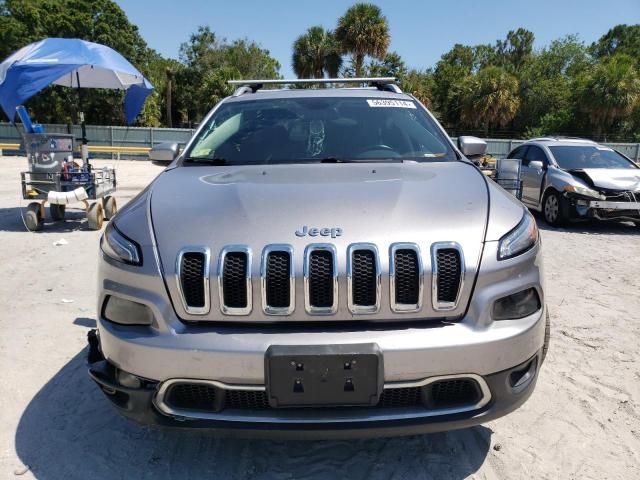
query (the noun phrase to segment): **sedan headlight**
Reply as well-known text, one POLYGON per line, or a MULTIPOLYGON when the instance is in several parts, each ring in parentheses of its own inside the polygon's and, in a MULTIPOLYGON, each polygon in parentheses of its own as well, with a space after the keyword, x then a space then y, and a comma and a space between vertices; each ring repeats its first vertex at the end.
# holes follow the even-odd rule
POLYGON ((130 239, 118 230, 114 223, 109 222, 101 239, 101 249, 106 255, 113 259, 130 265, 134 265, 138 266, 142 265, 142 257, 139 245, 134 241, 130 239))
POLYGON ((532 248, 537 242, 539 233, 535 219, 528 210, 525 210, 523 217, 519 224, 511 231, 501 238, 498 249, 498 260, 503 260, 508 259, 523 253, 532 248))
POLYGON ((606 197, 602 195, 598 192, 592 189, 585 186, 575 185, 567 185, 564 187, 564 191, 570 193, 575 193, 582 196, 604 200, 606 197))

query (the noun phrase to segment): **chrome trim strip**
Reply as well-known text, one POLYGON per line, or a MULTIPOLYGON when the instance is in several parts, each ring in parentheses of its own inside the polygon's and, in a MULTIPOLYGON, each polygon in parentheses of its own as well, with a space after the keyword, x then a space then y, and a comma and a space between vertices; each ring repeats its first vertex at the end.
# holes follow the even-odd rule
POLYGON ((261 282, 261 286, 262 308, 265 314, 270 315, 289 315, 293 313, 295 309, 295 269, 293 247, 288 244, 269 244, 264 247, 261 258, 261 268, 260 272, 261 282), (289 286, 290 290, 289 303, 289 307, 273 307, 268 305, 267 300, 267 291, 266 274, 268 255, 273 252, 285 252, 289 254, 289 286))
POLYGON ((371 243, 353 243, 348 246, 347 251, 347 283, 348 297, 347 301, 349 310, 354 314, 371 314, 376 313, 380 310, 381 294, 381 269, 379 256, 377 246, 371 243), (353 272, 353 253, 359 250, 364 250, 371 251, 374 256, 374 263, 376 271, 375 279, 376 285, 376 303, 373 305, 368 305, 364 306, 355 304, 353 300, 353 280, 352 276, 353 272))
POLYGON ((178 289, 184 310, 189 314, 194 315, 205 315, 209 313, 210 309, 210 282, 209 278, 210 274, 210 249, 205 246, 185 246, 179 252, 176 261, 176 266, 175 275, 178 289), (204 307, 193 307, 188 305, 182 288, 181 280, 182 264, 184 253, 204 253, 203 287, 204 291, 204 307))
POLYGON ((327 243, 310 244, 305 248, 303 272, 305 309, 308 314, 313 315, 332 315, 336 313, 338 308, 338 276, 337 253, 335 246, 327 243), (333 265, 333 304, 329 307, 315 307, 310 304, 309 279, 309 264, 311 252, 318 250, 323 251, 328 251, 332 253, 333 265))
POLYGON ((325 414, 321 417, 317 417, 317 409, 310 409, 312 414, 304 415, 306 409, 294 409, 291 413, 283 410, 271 411, 252 411, 242 415, 230 415, 223 412, 212 412, 176 409, 169 406, 164 401, 168 388, 175 384, 186 383, 194 383, 208 385, 227 390, 265 391, 266 387, 262 385, 247 385, 227 384, 214 380, 188 379, 170 379, 161 384, 153 399, 153 403, 162 414, 183 419, 201 419, 264 423, 271 423, 275 421, 282 423, 295 424, 316 423, 320 421, 327 423, 355 423, 376 420, 388 420, 407 419, 463 413, 480 409, 487 405, 491 400, 491 392, 486 382, 482 376, 475 374, 453 374, 427 378, 415 381, 384 383, 384 389, 422 387, 438 381, 451 379, 468 378, 476 381, 479 386, 482 396, 476 404, 450 408, 428 410, 423 407, 419 407, 408 410, 402 408, 400 412, 389 413, 389 409, 376 410, 366 407, 353 407, 351 418, 345 414, 350 410, 341 410, 340 414, 333 417, 325 414))
POLYGON ((424 279, 424 269, 420 247, 414 243, 395 243, 390 246, 389 253, 389 268, 390 290, 390 306, 392 311, 398 313, 409 313, 421 311, 423 301, 424 279), (395 254, 397 250, 404 250, 406 249, 416 251, 418 265, 419 287, 418 302, 415 304, 404 304, 396 303, 395 260, 395 254))
POLYGON ((465 262, 462 246, 456 242, 437 242, 432 244, 431 249, 432 277, 432 305, 435 311, 448 311, 453 310, 457 307, 464 284, 465 271, 465 262), (438 301, 438 268, 437 255, 438 251, 443 249, 454 249, 458 251, 460 263, 460 278, 456 298, 454 302, 444 302, 438 301))
POLYGON ((218 269, 217 273, 220 308, 221 312, 226 315, 249 315, 252 310, 252 251, 247 245, 228 245, 223 248, 219 256, 218 263, 218 269), (247 257, 247 271, 245 277, 247 297, 247 302, 246 307, 241 308, 231 307, 227 307, 224 303, 224 284, 223 286, 224 263, 227 253, 238 252, 244 253, 247 257))

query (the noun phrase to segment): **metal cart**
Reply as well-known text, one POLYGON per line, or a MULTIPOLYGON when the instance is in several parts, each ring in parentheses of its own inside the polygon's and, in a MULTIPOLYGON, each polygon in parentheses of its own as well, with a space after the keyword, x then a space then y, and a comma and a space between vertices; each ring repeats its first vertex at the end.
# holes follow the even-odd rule
POLYGON ((48 201, 51 218, 55 221, 64 220, 66 205, 77 202, 84 203, 89 229, 100 230, 105 219, 110 219, 117 211, 116 199, 111 195, 116 189, 116 179, 115 168, 94 169, 88 161, 79 166, 73 159, 75 143, 73 136, 65 134, 23 133, 24 148, 28 156, 29 171, 21 172, 22 195, 24 199, 31 200, 23 217, 29 230, 40 230, 43 226, 45 215, 45 205, 48 201))

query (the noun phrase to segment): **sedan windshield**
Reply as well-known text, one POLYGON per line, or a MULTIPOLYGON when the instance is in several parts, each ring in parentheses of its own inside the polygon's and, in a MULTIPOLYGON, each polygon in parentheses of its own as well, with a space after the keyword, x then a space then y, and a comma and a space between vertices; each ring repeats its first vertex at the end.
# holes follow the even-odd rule
POLYGON ((185 157, 190 162, 204 162, 224 165, 282 163, 418 160, 445 161, 455 160, 456 156, 446 138, 423 108, 412 101, 357 97, 308 97, 233 101, 223 103, 202 128, 185 157))
POLYGON ((573 170, 601 168, 608 169, 618 169, 635 168, 634 164, 612 149, 607 147, 606 146, 553 146, 549 147, 561 169, 573 170))

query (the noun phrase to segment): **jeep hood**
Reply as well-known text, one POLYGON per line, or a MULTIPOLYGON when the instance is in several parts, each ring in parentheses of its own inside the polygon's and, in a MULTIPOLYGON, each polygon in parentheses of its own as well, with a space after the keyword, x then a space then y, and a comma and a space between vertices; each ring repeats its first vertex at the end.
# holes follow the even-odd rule
POLYGON ((609 190, 634 191, 640 191, 640 169, 585 169, 581 170, 588 178, 593 186, 597 188, 601 188, 609 190))
MULTIPOLYGON (((484 238, 488 212, 488 190, 482 175, 473 167, 462 162, 444 162, 422 163, 403 163, 257 165, 253 166, 185 166, 165 171, 154 183, 151 201, 152 224, 168 288, 179 316, 188 317, 177 298, 175 265, 178 252, 186 246, 207 246, 211 252, 211 278, 215 277, 218 256, 223 247, 231 245, 247 245, 253 253, 252 274, 256 280, 259 276, 259 259, 264 245, 276 243, 293 245, 296 269, 302 269, 302 256, 305 246, 311 243, 333 243, 337 248, 339 274, 344 275, 346 248, 350 243, 365 242, 376 244, 380 253, 383 278, 388 268, 389 245, 396 242, 413 242, 420 246, 426 270, 430 268, 429 249, 433 242, 454 241, 463 246, 467 273, 475 277, 484 238), (305 227, 325 230, 326 236, 295 235, 305 227), (342 234, 331 238, 331 229, 342 234)), ((260 306, 260 281, 254 284, 254 308, 250 318, 254 320, 274 320, 262 316, 260 306)), ((214 301, 209 318, 224 319, 214 301)), ((304 318, 304 306, 291 315, 297 320, 304 318)), ((212 299, 216 297, 216 281, 211 281, 212 299)), ((341 299, 339 313, 351 317, 344 308, 341 299)), ((466 307, 468 297, 461 300, 461 313, 466 307)), ((233 317, 226 320, 246 321, 247 317, 233 317)), ((429 291, 429 284, 425 280, 425 292, 429 291)), ((467 278, 466 284, 472 285, 472 278, 467 278)))

